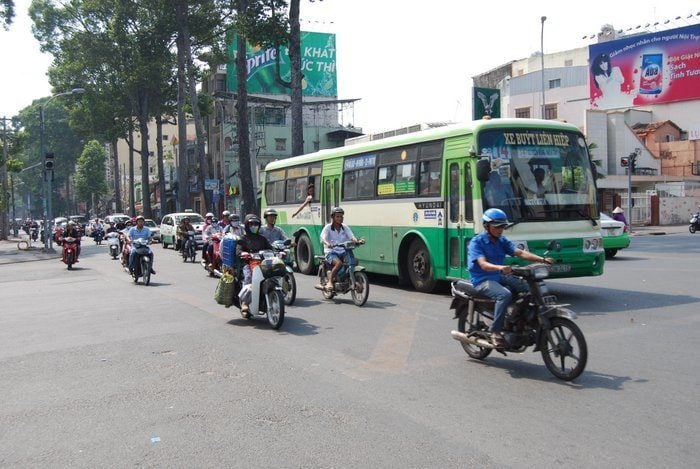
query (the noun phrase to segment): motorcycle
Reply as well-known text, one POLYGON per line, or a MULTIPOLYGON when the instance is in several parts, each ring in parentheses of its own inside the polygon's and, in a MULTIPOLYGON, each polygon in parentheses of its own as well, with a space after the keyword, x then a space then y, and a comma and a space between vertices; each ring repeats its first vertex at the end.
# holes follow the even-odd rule
POLYGON ((62 244, 62 260, 67 266, 67 270, 72 270, 74 264, 78 262, 77 243, 79 239, 72 237, 67 237, 61 238, 62 244))
POLYGON ((350 292, 355 305, 360 306, 364 305, 368 298, 369 292, 369 284, 367 275, 364 267, 357 265, 353 252, 357 245, 351 241, 347 241, 333 246, 333 249, 337 249, 339 254, 345 254, 343 264, 337 273, 335 289, 330 289, 330 274, 332 266, 327 263, 324 256, 315 256, 320 261, 319 274, 319 284, 314 287, 321 290, 324 298, 331 299, 340 294, 346 294, 350 292))
POLYGON ((290 250, 291 240, 287 240, 278 240, 273 242, 272 246, 277 255, 285 264, 285 275, 283 279, 282 285, 284 296, 284 302, 288 307, 294 303, 296 296, 297 288, 293 270, 293 258, 290 254, 290 250))
POLYGON ((113 259, 117 259, 119 253, 120 243, 119 239, 120 235, 116 232, 109 232, 106 236, 108 247, 108 253, 113 259))
POLYGON ((194 264, 196 257, 197 249, 194 230, 191 230, 186 233, 183 241, 184 245, 182 249, 182 254, 183 262, 185 262, 189 259, 194 264))
POLYGON ((242 316, 249 319, 257 315, 267 317, 268 322, 273 329, 279 329, 283 324, 285 312, 284 294, 282 285, 286 270, 284 262, 271 251, 261 251, 257 253, 243 253, 241 259, 250 265, 252 278, 250 284, 242 286, 243 273, 239 270, 236 276, 236 286, 234 290, 234 305, 240 308, 242 302, 246 302, 248 306, 248 312, 241 311, 242 316))
POLYGON ((104 237, 104 230, 101 228, 97 228, 99 229, 94 230, 92 234, 92 236, 96 244, 97 245, 101 245, 102 241, 104 237))
POLYGON ((700 212, 696 212, 690 219, 689 232, 693 234, 695 233, 697 229, 700 229, 700 212))
MULTIPOLYGON (((549 276, 549 266, 545 264, 531 264, 526 266, 512 266, 512 274, 525 280, 528 286, 528 292, 515 296, 507 311, 503 333, 505 344, 503 348, 496 348, 490 340, 489 325, 493 321, 495 301, 479 292, 468 281, 460 280, 452 283, 452 294, 453 298, 450 308, 455 310, 454 319, 458 320, 458 329, 451 332, 452 337, 461 343, 464 350, 473 359, 484 360, 494 349, 504 355, 508 352, 523 353, 530 346, 534 346, 533 352, 539 351, 548 370, 557 378, 568 381, 575 379, 583 372, 587 361, 587 345, 582 332, 574 322, 577 315, 564 304, 558 304, 555 296, 550 294, 542 281, 549 276)), ((552 242, 547 251, 552 249, 552 242)))
POLYGON ((30 236, 33 241, 37 241, 38 237, 38 226, 34 225, 32 225, 30 229, 30 236))
POLYGON ((133 245, 131 249, 135 249, 136 251, 135 267, 131 274, 135 283, 138 283, 138 278, 142 276, 144 285, 150 285, 150 278, 152 270, 153 259, 152 252, 149 246, 150 242, 146 239, 138 238, 132 241, 133 245))
POLYGON ((221 267, 221 260, 220 249, 221 241, 223 234, 221 231, 216 233, 212 234, 209 241, 210 245, 210 254, 208 254, 208 262, 205 267, 211 277, 218 277, 221 267))

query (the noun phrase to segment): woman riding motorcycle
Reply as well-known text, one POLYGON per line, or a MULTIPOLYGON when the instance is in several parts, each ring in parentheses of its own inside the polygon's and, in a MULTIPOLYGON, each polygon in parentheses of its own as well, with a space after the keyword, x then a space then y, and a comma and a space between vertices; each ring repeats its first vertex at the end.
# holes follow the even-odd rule
MULTIPOLYGON (((271 250, 272 247, 267 239, 259 233, 261 222, 260 218, 254 214, 249 214, 245 216, 244 227, 244 236, 236 243, 236 256, 245 261, 250 257, 250 253, 256 253, 262 250, 271 250)), ((252 272, 249 264, 246 261, 243 266, 243 286, 250 284, 252 277, 252 272)), ((241 311, 244 313, 248 311, 248 304, 241 302, 241 311)))

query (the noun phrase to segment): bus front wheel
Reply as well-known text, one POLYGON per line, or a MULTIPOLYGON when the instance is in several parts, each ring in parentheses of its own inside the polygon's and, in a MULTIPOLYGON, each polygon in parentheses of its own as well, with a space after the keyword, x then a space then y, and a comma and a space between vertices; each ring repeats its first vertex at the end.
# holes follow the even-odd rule
POLYGON ((306 275, 312 275, 314 270, 314 263, 313 248, 310 240, 307 234, 304 233, 299 236, 295 250, 297 266, 300 272, 306 275))
POLYGON ((437 282, 434 276, 433 268, 429 253, 424 243, 420 240, 415 239, 411 244, 408 252, 406 269, 413 286, 417 291, 424 292, 433 292, 437 282))

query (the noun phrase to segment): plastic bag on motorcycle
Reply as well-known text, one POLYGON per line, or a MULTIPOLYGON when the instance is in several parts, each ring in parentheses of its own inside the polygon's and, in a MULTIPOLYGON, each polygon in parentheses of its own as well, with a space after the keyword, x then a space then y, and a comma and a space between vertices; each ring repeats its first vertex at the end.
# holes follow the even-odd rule
POLYGON ((216 287, 214 297, 215 301, 219 304, 223 305, 228 308, 233 304, 235 289, 234 276, 229 273, 224 273, 221 277, 216 287))

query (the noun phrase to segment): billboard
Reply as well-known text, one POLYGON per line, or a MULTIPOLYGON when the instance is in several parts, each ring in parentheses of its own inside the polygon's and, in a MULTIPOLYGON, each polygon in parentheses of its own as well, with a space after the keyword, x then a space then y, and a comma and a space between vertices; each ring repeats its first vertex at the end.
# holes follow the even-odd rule
MULTIPOLYGON (((337 97, 337 92, 335 34, 308 32, 301 31, 301 54, 303 78, 302 83, 302 94, 308 96, 337 97)), ((249 93, 274 94, 290 94, 290 89, 279 84, 276 78, 276 64, 277 54, 274 48, 263 49, 258 46, 246 44, 247 74, 247 88, 249 93)), ((287 47, 281 45, 279 49, 280 57, 280 73, 282 80, 289 82, 291 78, 291 70, 287 47)), ((227 87, 229 91, 235 92, 237 88, 237 80, 235 63, 227 63, 227 87)), ((235 58, 237 47, 237 36, 229 46, 229 54, 235 58)))
POLYGON ((487 115, 493 118, 501 118, 501 108, 500 89, 482 88, 474 87, 472 95, 472 116, 473 120, 480 120, 486 115, 487 115))
POLYGON ((700 24, 665 31, 633 36, 589 46, 589 79, 590 103, 592 108, 609 109, 700 99, 700 24))

